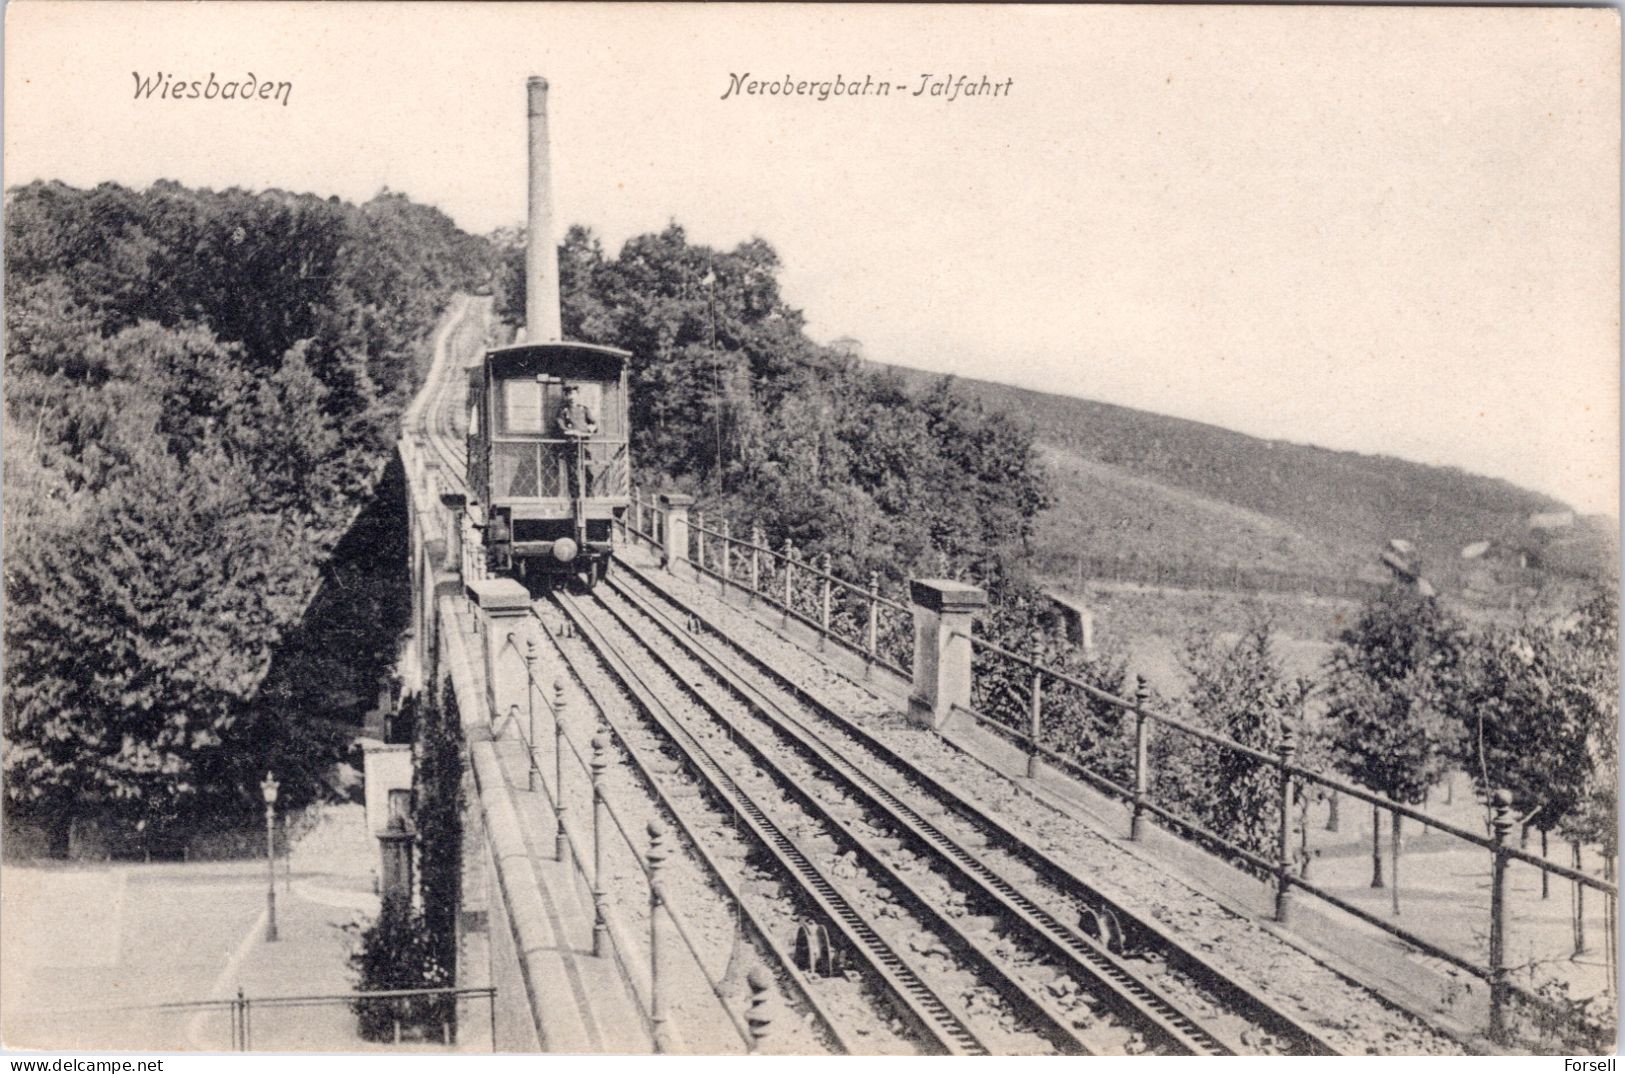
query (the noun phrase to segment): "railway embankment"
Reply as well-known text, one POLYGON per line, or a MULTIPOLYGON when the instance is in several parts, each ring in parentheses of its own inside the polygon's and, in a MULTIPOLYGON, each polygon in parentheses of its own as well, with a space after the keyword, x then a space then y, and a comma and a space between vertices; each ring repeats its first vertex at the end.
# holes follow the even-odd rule
POLYGON ((470 756, 458 983, 497 988, 493 1036, 505 1051, 858 1052, 1452 1053, 1484 1047, 1484 991, 1398 944, 1301 907, 1288 923, 1270 920, 1270 886, 1156 830, 1130 845, 1123 809, 965 720, 971 694, 967 617, 934 604, 970 587, 917 581, 909 602, 882 602, 914 625, 912 656, 877 651, 872 611, 867 644, 829 635, 831 581, 825 576, 822 613, 775 609, 750 560, 748 588, 710 570, 704 528, 688 526, 683 497, 665 497, 657 525, 621 533, 616 571, 597 593, 548 596, 486 573, 462 508, 459 369, 444 361, 400 446, 412 510, 413 617, 402 675, 413 690, 453 684, 470 756))
POLYGON ((1402 1054, 1461 1052, 1470 1048, 1482 1016, 1475 1006, 1451 1010, 1443 998, 1452 995, 1459 1004, 1472 995, 1441 977, 1434 990, 1398 984, 1414 975, 1415 956, 1311 916, 1289 932, 1267 921, 1265 892, 1260 882, 1169 836, 1140 847, 1129 845, 1123 809, 1054 771, 1035 781, 1026 778, 1026 753, 956 717, 937 731, 921 728, 907 718, 907 690, 895 675, 864 677, 833 667, 815 645, 783 632, 773 613, 740 614, 747 601, 710 583, 652 570, 643 576, 711 623, 727 623, 727 640, 782 675, 823 704, 851 719, 932 777, 965 795, 1120 904, 1133 908, 1200 951, 1220 972, 1252 985, 1326 1037, 1339 1050, 1364 1051, 1383 1041, 1379 1050, 1402 1054))

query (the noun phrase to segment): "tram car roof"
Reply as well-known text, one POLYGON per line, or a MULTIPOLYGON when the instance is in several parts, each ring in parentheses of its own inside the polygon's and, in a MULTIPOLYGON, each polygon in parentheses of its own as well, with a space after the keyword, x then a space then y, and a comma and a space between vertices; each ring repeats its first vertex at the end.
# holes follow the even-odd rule
POLYGON ((618 379, 625 364, 632 356, 629 352, 612 347, 578 342, 516 344, 486 351, 485 364, 492 377, 499 379, 544 373, 562 377, 589 380, 607 380, 618 379))

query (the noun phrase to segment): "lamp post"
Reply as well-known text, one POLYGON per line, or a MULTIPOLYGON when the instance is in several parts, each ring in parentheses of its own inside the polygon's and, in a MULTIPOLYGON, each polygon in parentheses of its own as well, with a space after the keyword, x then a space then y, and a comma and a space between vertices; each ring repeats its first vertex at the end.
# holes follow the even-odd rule
POLYGON ((268 914, 265 938, 266 942, 275 942, 278 938, 276 910, 274 859, 274 832, 275 804, 278 796, 279 784, 269 770, 265 779, 260 785, 265 805, 265 812, 267 843, 267 863, 268 877, 267 900, 268 914))

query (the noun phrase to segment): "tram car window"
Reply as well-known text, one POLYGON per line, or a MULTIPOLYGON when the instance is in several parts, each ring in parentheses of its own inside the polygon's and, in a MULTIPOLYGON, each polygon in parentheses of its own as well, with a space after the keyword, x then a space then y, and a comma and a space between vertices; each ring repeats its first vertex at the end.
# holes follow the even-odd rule
POLYGON ((511 574, 534 587, 575 575, 591 585, 604 576, 612 559, 612 526, 627 508, 630 472, 627 430, 626 351, 583 344, 522 344, 487 352, 475 394, 470 423, 469 485, 478 507, 489 568, 511 574))

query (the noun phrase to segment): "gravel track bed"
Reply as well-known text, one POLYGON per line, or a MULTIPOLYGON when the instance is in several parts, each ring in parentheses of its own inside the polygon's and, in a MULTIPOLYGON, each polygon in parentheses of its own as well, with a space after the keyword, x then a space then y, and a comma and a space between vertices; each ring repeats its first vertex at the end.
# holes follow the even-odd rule
MULTIPOLYGON (((647 822, 668 816, 627 755, 621 740, 636 748, 657 775, 675 810, 721 867, 735 870, 729 878, 754 916, 783 943, 801 922, 782 878, 773 870, 758 866, 749 837, 734 829, 731 814, 702 793, 700 781, 670 753, 671 747, 582 640, 560 636, 563 617, 552 605, 538 605, 538 612, 551 631, 556 646, 568 653, 588 693, 614 710, 605 716, 616 727, 603 780, 606 796, 634 839, 644 841, 647 822)), ((770 1028, 769 1051, 791 1054, 826 1053, 834 1049, 813 1012, 803 1005, 773 953, 740 936, 729 894, 685 848, 682 834, 669 824, 674 852, 664 866, 663 887, 701 952, 712 952, 707 967, 722 985, 735 1010, 746 1010, 748 991, 744 978, 750 964, 741 947, 775 976, 778 1013, 770 1028)), ((868 1054, 917 1054, 911 1030, 890 1014, 886 1000, 855 975, 839 975, 829 978, 801 977, 850 1039, 868 1054)), ((631 929, 648 929, 647 881, 618 836, 611 841, 620 850, 606 861, 606 896, 631 929)))
MULTIPOLYGON (((802 702, 744 658, 728 660, 730 669, 775 703, 844 760, 901 799, 943 833, 1062 922, 1077 922, 1082 902, 1040 876, 1021 857, 996 847, 997 833, 946 808, 934 792, 890 767, 889 762, 865 743, 802 702)), ((1149 952, 1123 958, 1130 968, 1210 1031, 1250 1052, 1276 1054, 1289 1051, 1291 1043, 1229 1009, 1223 1000, 1186 974, 1170 969, 1163 958, 1149 952)), ((1000 945, 999 955, 1022 969, 1030 986, 1071 1005, 1092 1002, 1091 990, 1097 987, 1087 974, 1054 969, 1059 963, 1047 952, 1034 958, 1023 953, 1034 942, 1022 931, 1000 945)), ((964 913, 968 902, 977 910, 998 916, 1002 908, 968 883, 942 880, 926 893, 938 905, 948 906, 951 912, 964 913)), ((818 766, 785 738, 785 750, 795 759, 783 768, 803 786, 828 785, 818 766)), ((864 822, 863 833, 879 840, 908 837, 901 828, 876 828, 864 822)), ((1116 1043, 1116 1050, 1141 1048, 1130 1040, 1116 1043)))
MULTIPOLYGON (((953 936, 945 936, 908 906, 906 893, 897 893, 837 824, 860 819, 867 810, 816 773, 803 772, 802 792, 828 803, 837 825, 826 824, 804 806, 784 777, 764 772, 755 758, 644 649, 656 644, 706 701, 735 726, 748 726, 755 718, 707 671, 661 637, 652 623, 644 637, 634 637, 603 611, 583 605, 595 623, 687 730, 704 745, 731 778, 767 812, 867 922, 905 959, 920 977, 996 1054, 1051 1054, 1055 1048, 1034 1030, 1025 1014, 1009 1005, 999 988, 989 985, 953 936)), ((921 861, 899 850, 898 871, 927 900, 947 895, 950 888, 921 861)), ((618 604, 623 613, 641 620, 642 615, 623 601, 618 604)), ((600 589, 596 595, 611 603, 620 600, 600 589)), ((793 760, 782 746, 776 753, 793 760)))
MULTIPOLYGON (((915 727, 892 705, 694 583, 661 575, 658 586, 713 621, 729 623, 730 643, 742 643, 797 685, 946 786, 972 789, 977 807, 998 818, 1040 850, 1135 913, 1157 922, 1242 985, 1317 1031, 1334 1048, 1350 1054, 1463 1054, 1462 1043, 1403 1011, 1162 870, 1119 848, 1114 842, 1020 788, 1007 777, 928 730, 915 727)), ((1217 1004, 1200 984, 1166 969, 1152 978, 1193 1015, 1203 1015, 1203 1004, 1217 1004)), ((1053 913, 1060 907, 1031 869, 1007 856, 1001 865, 989 865, 1053 913)), ((874 757, 823 716, 812 716, 813 726, 852 759, 874 757)), ((864 770, 918 808, 923 791, 893 772, 881 779, 879 763, 864 770)), ((928 815, 955 838, 973 833, 969 822, 936 806, 928 815)), ((1248 1029, 1234 1037, 1249 1045, 1267 1046, 1270 1038, 1260 1030, 1248 1029)), ((741 661, 734 668, 763 690, 771 681, 741 661)))
MULTIPOLYGON (((992 952, 1032 993, 1050 998, 1081 1024, 1091 1026, 1091 1045, 1103 1052, 1144 1052, 1147 1044, 1129 1028, 1113 1034, 1105 1027, 1120 1016, 1101 1012, 1100 986, 1086 971, 1073 969, 1018 926, 1002 927, 998 922, 1006 909, 952 869, 918 871, 912 834, 883 820, 878 826, 865 817, 873 809, 840 789, 825 772, 822 761, 811 757, 785 734, 761 724, 763 732, 774 737, 773 753, 781 770, 814 795, 852 831, 878 849, 880 858, 914 882, 921 894, 967 925, 972 934, 996 944, 992 952)), ((892 769, 868 745, 827 720, 744 659, 730 659, 727 666, 840 757, 898 797, 947 836, 1062 922, 1077 921, 1081 903, 1041 878, 1018 857, 990 845, 991 831, 944 808, 933 792, 892 769)), ((1183 974, 1170 971, 1160 957, 1123 958, 1130 968, 1210 1031, 1252 1052, 1280 1053, 1290 1044, 1226 1008, 1223 1002, 1183 974)), ((737 705, 748 720, 755 721, 749 710, 737 705)), ((710 674, 693 661, 699 675, 710 674)))
MULTIPOLYGON (((729 668, 789 714, 839 756, 904 801, 955 842, 973 852, 980 861, 1062 922, 1076 922, 1085 903, 1039 875, 1019 856, 996 846, 999 836, 988 827, 952 811, 930 789, 891 767, 889 761, 867 744, 801 701, 746 659, 729 659, 729 668)), ((1293 1043, 1228 1008, 1225 1001, 1187 973, 1171 969, 1158 953, 1146 950, 1123 958, 1130 968, 1210 1031, 1252 1053, 1277 1054, 1289 1051, 1293 1043)), ((1054 975, 1038 984, 1058 996, 1075 987, 1086 992, 1091 985, 1086 977, 1054 975)), ((967 884, 947 890, 946 897, 962 908, 967 898, 983 898, 967 884)), ((885 830, 879 836, 904 835, 901 831, 885 830)), ((1000 908, 995 903, 985 908, 996 914, 1000 908)), ((803 763, 801 771, 812 771, 810 764, 803 763)))

